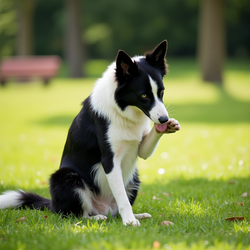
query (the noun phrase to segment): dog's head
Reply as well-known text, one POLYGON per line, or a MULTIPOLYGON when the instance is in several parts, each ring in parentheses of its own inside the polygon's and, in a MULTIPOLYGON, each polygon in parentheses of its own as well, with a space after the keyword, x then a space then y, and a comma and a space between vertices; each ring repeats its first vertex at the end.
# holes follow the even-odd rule
POLYGON ((151 52, 146 53, 145 57, 137 57, 131 58, 123 51, 119 50, 116 60, 116 78, 118 85, 115 94, 115 99, 119 107, 124 111, 129 106, 135 106, 141 110, 156 124, 162 124, 168 122, 168 113, 163 103, 164 86, 163 83, 163 76, 167 74, 167 67, 165 59, 167 48, 167 41, 164 40, 151 52))

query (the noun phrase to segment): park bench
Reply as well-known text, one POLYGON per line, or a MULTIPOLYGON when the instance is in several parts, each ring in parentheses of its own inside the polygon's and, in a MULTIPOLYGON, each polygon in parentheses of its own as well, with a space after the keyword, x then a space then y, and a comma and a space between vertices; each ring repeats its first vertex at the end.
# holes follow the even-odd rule
POLYGON ((27 81, 34 77, 38 77, 42 79, 45 85, 49 84, 49 80, 57 74, 60 63, 60 57, 56 56, 29 56, 27 57, 12 57, 3 59, 0 66, 0 81, 1 85, 5 85, 8 78, 14 78, 20 81, 27 81))

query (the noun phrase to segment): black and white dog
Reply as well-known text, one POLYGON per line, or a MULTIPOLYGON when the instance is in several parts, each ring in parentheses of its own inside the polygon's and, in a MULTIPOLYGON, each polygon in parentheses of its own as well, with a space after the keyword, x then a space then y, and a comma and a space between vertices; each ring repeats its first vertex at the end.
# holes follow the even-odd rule
POLYGON ((179 124, 175 119, 169 119, 167 111, 163 103, 163 96, 164 92, 163 77, 167 72, 167 66, 165 60, 167 48, 167 41, 163 41, 152 51, 143 56, 139 56, 131 58, 123 51, 119 51, 115 62, 111 64, 103 75, 96 83, 92 93, 83 103, 83 107, 74 120, 69 130, 61 161, 59 170, 52 174, 50 180, 51 201, 36 194, 28 193, 21 190, 15 191, 7 191, 0 196, 0 208, 11 208, 26 207, 44 210, 45 207, 56 213, 60 213, 65 216, 71 213, 85 218, 106 219, 109 213, 113 216, 120 214, 124 225, 141 225, 137 219, 152 217, 146 213, 133 215, 132 206, 136 198, 140 183, 136 163, 137 156, 146 159, 153 153, 161 136, 166 133, 173 133, 181 128, 179 124), (154 127, 150 128, 151 120, 154 122, 154 127))

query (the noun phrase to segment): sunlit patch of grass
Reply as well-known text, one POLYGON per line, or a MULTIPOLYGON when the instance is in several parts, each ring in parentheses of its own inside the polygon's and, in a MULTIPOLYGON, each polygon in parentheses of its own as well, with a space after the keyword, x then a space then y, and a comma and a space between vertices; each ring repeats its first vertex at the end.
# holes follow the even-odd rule
POLYGON ((164 80, 166 90, 165 91, 164 101, 173 105, 176 104, 192 103, 196 104, 209 103, 207 104, 214 103, 219 100, 220 97, 217 89, 215 85, 210 84, 202 85, 201 83, 200 85, 196 78, 192 81, 187 82, 182 79, 179 80, 179 83, 177 82, 173 84, 170 80, 169 79, 169 82, 167 76, 165 82, 164 80))
MULTIPOLYGON (((250 101, 250 84, 249 73, 245 72, 235 71, 237 72, 228 72, 226 75, 226 80, 227 84, 225 86, 227 91, 234 97, 240 100, 245 101, 250 101)), ((249 67, 249 72, 250 70, 250 65, 249 67)))
MULTIPOLYGON (((186 249, 191 250, 202 249, 250 249, 250 199, 250 102, 248 95, 250 73, 243 67, 236 68, 233 63, 225 73, 225 83, 224 88, 200 82, 195 63, 190 60, 176 61, 169 58, 170 72, 165 81, 165 104, 170 103, 170 115, 179 121, 182 127, 180 132, 162 137, 154 156, 146 160, 138 159, 138 165, 142 183, 137 200, 133 208, 135 213, 147 212, 151 214, 152 218, 141 220, 141 228, 124 227, 120 217, 110 218, 106 221, 93 221, 74 217, 64 218, 49 211, 42 212, 28 209, 14 210, 9 209, 0 211, 0 249, 42 249, 148 249, 152 249, 153 241, 158 241, 161 249, 186 249), (244 216, 244 221, 228 222, 223 219, 235 216, 244 216), (160 226, 163 220, 174 222, 173 226, 160 226), (240 196, 247 191, 247 197, 240 196), (15 222, 25 216, 23 221, 15 222)), ((48 178, 58 168, 68 129, 74 117, 80 110, 82 101, 90 94, 94 83, 93 79, 58 79, 53 80, 46 89, 40 82, 24 85, 11 83, 0 90, 0 191, 19 188, 37 193, 49 199, 48 178)))

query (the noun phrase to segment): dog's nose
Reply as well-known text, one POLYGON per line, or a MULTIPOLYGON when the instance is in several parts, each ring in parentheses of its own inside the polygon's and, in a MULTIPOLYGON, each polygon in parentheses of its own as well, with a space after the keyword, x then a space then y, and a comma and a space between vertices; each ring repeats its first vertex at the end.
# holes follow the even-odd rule
POLYGON ((169 120, 168 116, 162 116, 158 119, 160 123, 165 123, 169 120))

